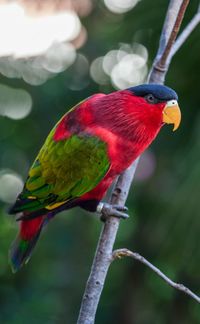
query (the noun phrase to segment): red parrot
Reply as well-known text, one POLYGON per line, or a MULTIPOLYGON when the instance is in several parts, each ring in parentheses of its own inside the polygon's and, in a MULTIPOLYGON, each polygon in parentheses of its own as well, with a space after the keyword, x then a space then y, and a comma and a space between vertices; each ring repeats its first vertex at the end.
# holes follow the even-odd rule
MULTIPOLYGON (((23 190, 19 195, 15 203, 10 209, 11 214, 20 213, 18 220, 21 220, 20 231, 10 250, 10 258, 13 271, 17 271, 22 265, 28 261, 42 229, 59 211, 78 206, 93 212, 99 210, 103 206, 101 201, 114 179, 130 165, 153 141, 164 124, 174 124, 174 131, 178 128, 181 118, 180 110, 177 102, 178 98, 176 92, 170 88, 162 85, 150 84, 145 84, 107 94, 96 94, 81 102, 64 115, 51 131, 31 167, 23 190)), ((123 209, 119 206, 115 206, 119 216, 124 216, 123 209)))

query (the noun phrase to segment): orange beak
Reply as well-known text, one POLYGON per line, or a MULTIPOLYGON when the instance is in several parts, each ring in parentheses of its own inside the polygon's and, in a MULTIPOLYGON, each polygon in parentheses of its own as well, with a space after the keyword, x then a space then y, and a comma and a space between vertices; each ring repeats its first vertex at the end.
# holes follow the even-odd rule
POLYGON ((174 126, 173 131, 174 131, 179 127, 181 120, 181 113, 180 109, 176 100, 172 100, 168 101, 163 111, 163 122, 167 124, 173 124, 174 126))

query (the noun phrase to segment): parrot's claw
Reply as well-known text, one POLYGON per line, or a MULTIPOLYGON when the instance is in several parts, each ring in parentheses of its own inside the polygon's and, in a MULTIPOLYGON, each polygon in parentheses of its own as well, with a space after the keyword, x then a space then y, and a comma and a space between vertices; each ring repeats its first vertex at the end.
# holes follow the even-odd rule
POLYGON ((97 207, 97 213, 101 214, 101 215, 100 219, 105 222, 110 216, 113 216, 119 218, 126 219, 130 216, 126 213, 128 210, 129 209, 125 206, 118 205, 116 204, 112 205, 108 203, 100 202, 97 207))

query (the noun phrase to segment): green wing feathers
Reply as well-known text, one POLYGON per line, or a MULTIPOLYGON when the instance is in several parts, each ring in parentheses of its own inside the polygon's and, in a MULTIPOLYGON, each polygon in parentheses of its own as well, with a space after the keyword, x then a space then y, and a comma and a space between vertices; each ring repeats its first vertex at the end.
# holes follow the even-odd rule
POLYGON ((44 208, 51 210, 55 208, 69 200, 79 197, 93 189, 105 175, 109 168, 109 161, 107 153, 107 147, 105 143, 97 137, 83 133, 79 135, 73 135, 65 140, 58 141, 54 141, 53 136, 55 131, 55 127, 47 138, 29 172, 29 176, 25 184, 23 192, 21 193, 15 206, 13 206, 12 211, 17 212, 25 210, 34 211, 44 208))

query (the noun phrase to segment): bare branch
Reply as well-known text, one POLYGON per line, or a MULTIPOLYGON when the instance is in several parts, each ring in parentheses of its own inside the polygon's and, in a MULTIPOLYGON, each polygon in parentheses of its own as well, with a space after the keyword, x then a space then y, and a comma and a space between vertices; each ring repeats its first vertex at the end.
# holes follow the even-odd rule
POLYGON ((176 38, 182 22, 184 15, 186 9, 189 3, 189 0, 176 0, 178 1, 171 0, 169 6, 168 13, 166 17, 161 36, 159 48, 150 73, 148 79, 149 83, 159 83, 164 84, 165 77, 169 67, 170 61, 168 61, 168 57, 176 38))
POLYGON ((195 300, 199 303, 200 303, 200 297, 198 296, 189 289, 182 284, 174 282, 168 277, 159 269, 138 253, 130 251, 130 250, 123 248, 124 249, 120 249, 113 251, 113 260, 124 257, 130 257, 144 264, 148 267, 160 277, 168 284, 172 287, 184 293, 189 296, 195 300))

